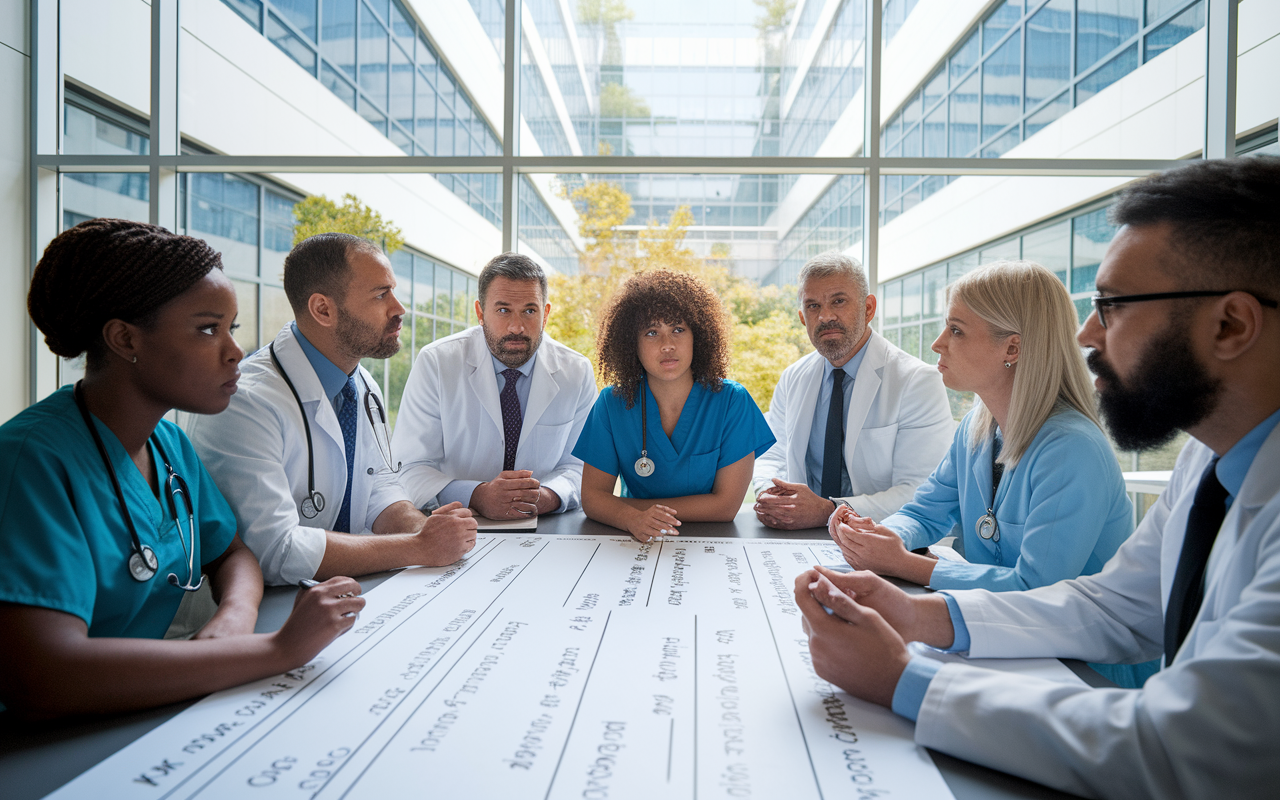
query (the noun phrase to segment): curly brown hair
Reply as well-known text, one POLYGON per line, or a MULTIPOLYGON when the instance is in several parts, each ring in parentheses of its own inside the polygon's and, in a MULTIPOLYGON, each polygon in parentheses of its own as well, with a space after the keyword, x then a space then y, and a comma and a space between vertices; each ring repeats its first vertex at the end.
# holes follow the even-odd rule
POLYGON ((693 335, 694 350, 691 368, 695 380, 711 391, 718 393, 727 375, 729 359, 729 328, 720 299, 706 283, 691 274, 661 269, 653 269, 637 273, 629 278, 607 305, 601 316, 596 341, 600 373, 624 401, 627 408, 633 407, 645 372, 638 355, 638 335, 655 322, 684 323, 693 335))

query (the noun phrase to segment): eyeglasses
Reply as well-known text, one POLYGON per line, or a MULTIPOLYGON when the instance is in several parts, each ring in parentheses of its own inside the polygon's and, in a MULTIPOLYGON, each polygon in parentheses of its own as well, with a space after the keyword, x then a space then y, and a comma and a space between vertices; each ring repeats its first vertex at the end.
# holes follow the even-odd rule
MULTIPOLYGON (((1189 291, 1110 296, 1095 295, 1090 299, 1103 328, 1107 327, 1105 309, 1117 305, 1168 299, 1214 297, 1224 296, 1240 290, 1200 290, 1198 291, 1189 291)), ((1251 292, 1245 291, 1262 305, 1273 309, 1280 307, 1277 301, 1259 297, 1251 292)))

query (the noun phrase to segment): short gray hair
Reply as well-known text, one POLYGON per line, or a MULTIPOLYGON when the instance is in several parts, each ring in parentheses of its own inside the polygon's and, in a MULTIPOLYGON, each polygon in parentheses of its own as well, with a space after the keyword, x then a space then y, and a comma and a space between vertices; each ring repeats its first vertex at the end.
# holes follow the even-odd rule
POLYGON ((500 277, 519 282, 538 282, 541 292, 542 302, 546 303, 548 295, 548 282, 544 271, 534 260, 525 255, 513 252, 506 252, 492 258, 482 270, 478 278, 478 298, 483 308, 487 290, 493 279, 500 277))
POLYGON ((859 303, 865 302, 869 294, 869 282, 865 271, 859 261, 838 251, 829 251, 818 255, 808 261, 800 271, 797 280, 798 299, 803 302, 804 287, 810 279, 838 276, 844 277, 853 282, 857 290, 859 303))

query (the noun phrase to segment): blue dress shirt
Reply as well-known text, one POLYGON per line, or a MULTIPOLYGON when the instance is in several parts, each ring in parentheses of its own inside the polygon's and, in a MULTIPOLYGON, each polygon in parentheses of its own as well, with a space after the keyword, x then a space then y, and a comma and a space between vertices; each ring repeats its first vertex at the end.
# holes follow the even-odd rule
MULTIPOLYGON (((1228 493, 1228 507, 1240 490, 1250 467, 1262 445, 1280 421, 1279 409, 1247 434, 1220 458, 1215 471, 1219 480, 1228 493)), ((927 657, 916 656, 912 658, 899 680, 892 701, 892 710, 899 715, 916 720, 931 681, 943 664, 927 657)), ((955 636, 952 646, 946 652, 964 652, 969 649, 971 638, 956 601, 944 592, 955 636)))
POLYGON ((315 347, 300 331, 295 322, 290 322, 292 332, 320 381, 323 390, 326 396, 330 398, 335 414, 341 411, 343 404, 342 391, 348 379, 349 375, 343 371, 315 347))
MULTIPOLYGON (((827 421, 834 384, 833 376, 836 369, 829 361, 824 361, 822 381, 809 438, 805 459, 807 486, 817 494, 821 495, 821 480, 823 472, 827 421)), ((847 374, 843 384, 843 406, 846 418, 841 426, 847 431, 847 419, 855 378, 866 353, 866 343, 841 369, 847 374)), ((853 494, 851 480, 846 470, 842 466, 840 496, 847 497, 853 494)))
MULTIPOLYGON (((450 482, 437 494, 438 502, 443 505, 453 502, 459 502, 465 506, 469 506, 472 493, 483 481, 458 479, 450 482)), ((517 368, 521 375, 517 380, 516 390, 522 417, 527 409, 531 383, 531 376, 537 356, 536 352, 522 365, 517 368)), ((508 367, 491 354, 491 360, 495 375, 499 396, 505 388, 507 378, 502 374, 508 367)))

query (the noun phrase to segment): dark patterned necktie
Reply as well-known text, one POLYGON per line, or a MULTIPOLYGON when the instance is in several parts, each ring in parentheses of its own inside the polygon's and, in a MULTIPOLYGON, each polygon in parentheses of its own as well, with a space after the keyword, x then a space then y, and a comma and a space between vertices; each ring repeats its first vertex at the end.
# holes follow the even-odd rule
POLYGON ((516 389, 516 383, 521 374, 518 369, 508 368, 501 373, 506 380, 500 396, 500 401, 504 430, 504 448, 503 471, 509 471, 515 469, 516 452, 522 426, 522 413, 516 389))
POLYGON ((1188 516, 1187 529, 1166 608, 1164 633, 1165 655, 1165 666, 1169 666, 1183 643, 1202 605, 1204 592, 1204 579, 1207 561, 1225 516, 1227 492, 1216 477, 1216 466, 1219 459, 1215 456, 1203 473, 1188 516))
POLYGON ((341 394, 344 401, 338 416, 343 437, 347 471, 346 489, 334 528, 338 532, 350 533, 351 494, 354 468, 354 455, 356 439, 357 404, 354 377, 349 376, 341 394))
POLYGON ((828 412, 824 448, 821 487, 822 496, 827 498, 840 496, 844 445, 844 409, 843 384, 846 373, 843 369, 836 369, 833 373, 833 389, 828 412))

